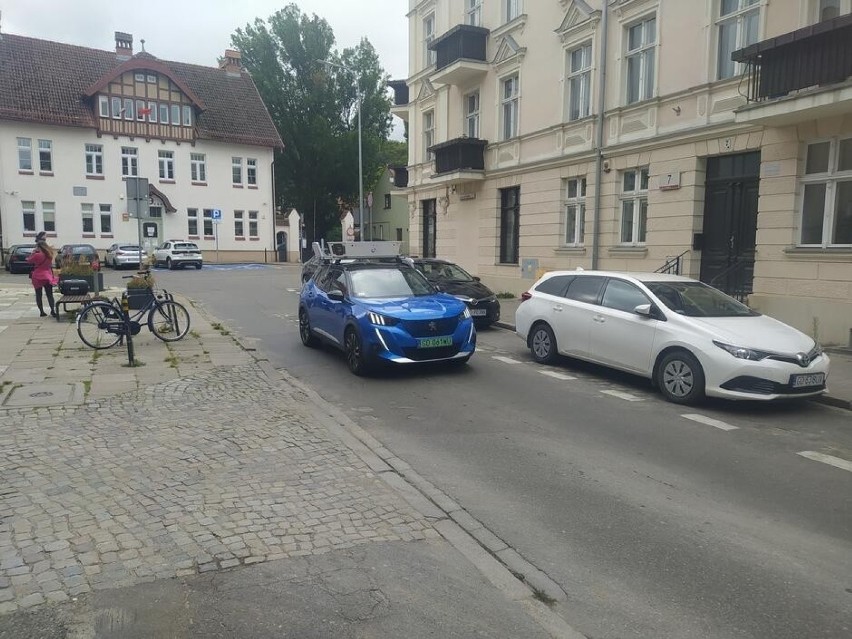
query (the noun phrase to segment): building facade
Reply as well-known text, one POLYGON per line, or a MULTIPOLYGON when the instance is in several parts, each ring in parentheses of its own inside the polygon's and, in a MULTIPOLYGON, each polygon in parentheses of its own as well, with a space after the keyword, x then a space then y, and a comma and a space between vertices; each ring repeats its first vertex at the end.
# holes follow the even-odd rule
POLYGON ((706 281, 830 344, 849 344, 852 321, 852 21, 850 0, 610 0, 607 5, 598 0, 409 0, 410 74, 404 83, 395 81, 393 113, 409 121, 408 198, 412 251, 454 259, 483 277, 493 289, 523 292, 542 271, 575 267, 633 271, 669 270, 706 281))
POLYGON ((400 242, 400 250, 402 254, 408 255, 411 251, 409 239, 409 223, 407 195, 398 185, 399 181, 405 173, 405 169, 401 167, 387 168, 372 191, 370 215, 368 219, 372 227, 367 239, 396 241, 400 242))
POLYGON ((276 248, 272 166, 274 149, 284 146, 249 75, 241 69, 239 52, 227 50, 220 69, 160 60, 145 51, 133 55, 132 35, 116 32, 116 52, 105 51, 7 34, 0 39, 0 229, 3 247, 30 241, 44 229, 51 244, 88 243, 103 251, 113 243, 136 243, 140 235, 148 252, 167 239, 187 239, 197 242, 211 261, 217 247, 220 261, 274 261, 276 248), (126 178, 147 178, 149 211, 141 221, 133 217, 127 199, 126 178))

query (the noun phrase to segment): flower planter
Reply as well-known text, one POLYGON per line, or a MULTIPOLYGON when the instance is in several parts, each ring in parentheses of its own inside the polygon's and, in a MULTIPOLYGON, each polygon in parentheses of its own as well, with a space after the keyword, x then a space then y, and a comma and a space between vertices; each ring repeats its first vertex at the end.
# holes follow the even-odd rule
POLYGON ((128 288, 127 293, 129 309, 132 310, 139 310, 145 307, 154 297, 154 295, 151 289, 143 288, 128 288))

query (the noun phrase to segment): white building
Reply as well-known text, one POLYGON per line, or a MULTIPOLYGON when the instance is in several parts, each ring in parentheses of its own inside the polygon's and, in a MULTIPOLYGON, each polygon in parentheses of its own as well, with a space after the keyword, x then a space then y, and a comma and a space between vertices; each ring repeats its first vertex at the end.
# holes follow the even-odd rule
POLYGON ((160 60, 143 51, 133 56, 132 36, 117 32, 115 53, 9 34, 0 35, 0 238, 4 247, 30 241, 43 229, 54 246, 70 243, 89 243, 102 250, 117 242, 136 243, 140 226, 148 249, 168 239, 189 239, 198 243, 212 261, 217 242, 221 261, 274 261, 275 243, 273 152, 283 144, 250 76, 240 68, 240 53, 227 50, 221 69, 160 60), (148 178, 150 215, 139 224, 128 215, 125 177, 148 178), (221 210, 221 223, 213 224, 213 210, 221 210))

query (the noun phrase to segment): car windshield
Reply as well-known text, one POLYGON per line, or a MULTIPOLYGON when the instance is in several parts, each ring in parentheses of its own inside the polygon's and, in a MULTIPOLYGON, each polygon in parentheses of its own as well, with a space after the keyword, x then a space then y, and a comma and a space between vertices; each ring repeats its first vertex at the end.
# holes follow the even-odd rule
POLYGON ((473 277, 460 267, 451 263, 444 263, 424 262, 419 265, 420 269, 430 281, 450 281, 467 282, 474 281, 473 277))
POLYGON ((15 249, 15 253, 18 254, 31 254, 35 249, 35 247, 19 247, 15 249))
POLYGON ((93 248, 89 246, 73 246, 71 252, 75 255, 93 255, 95 252, 93 248))
POLYGON ((372 298, 392 298, 431 295, 436 292, 419 271, 409 268, 365 268, 350 270, 352 286, 351 296, 355 297, 372 298))
POLYGON ((679 281, 662 282, 658 281, 643 282, 654 295, 661 300, 666 307, 679 314, 691 317, 737 317, 756 316, 760 314, 720 291, 701 282, 679 281))

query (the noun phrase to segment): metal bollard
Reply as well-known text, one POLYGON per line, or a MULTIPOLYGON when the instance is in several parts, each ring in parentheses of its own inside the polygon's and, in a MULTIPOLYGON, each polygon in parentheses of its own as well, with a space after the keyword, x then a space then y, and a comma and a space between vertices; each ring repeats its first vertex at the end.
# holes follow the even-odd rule
POLYGON ((126 291, 122 293, 121 302, 121 307, 125 330, 124 331, 127 343, 127 349, 129 364, 132 368, 135 364, 135 356, 132 338, 132 332, 130 324, 129 303, 129 299, 126 291))

